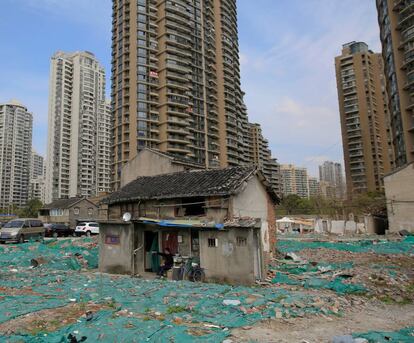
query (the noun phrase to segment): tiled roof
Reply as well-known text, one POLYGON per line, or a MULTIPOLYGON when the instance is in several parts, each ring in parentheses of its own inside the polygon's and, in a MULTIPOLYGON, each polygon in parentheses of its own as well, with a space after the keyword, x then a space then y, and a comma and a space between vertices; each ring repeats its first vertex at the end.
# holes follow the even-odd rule
MULTIPOLYGON (((216 196, 227 196, 237 193, 245 180, 257 173, 256 167, 248 167, 236 167, 224 169, 212 170, 193 170, 160 175, 147 177, 140 177, 114 193, 103 201, 110 204, 139 200, 164 199, 191 197, 216 196)), ((269 193, 273 199, 278 199, 275 193, 268 188, 269 193)))
MULTIPOLYGON (((62 199, 57 199, 52 202, 52 203, 44 205, 43 209, 65 209, 69 208, 73 206, 79 202, 83 200, 87 200, 86 198, 82 197, 72 197, 74 198, 62 199)), ((95 205, 96 206, 95 204, 91 202, 91 204, 95 205)))

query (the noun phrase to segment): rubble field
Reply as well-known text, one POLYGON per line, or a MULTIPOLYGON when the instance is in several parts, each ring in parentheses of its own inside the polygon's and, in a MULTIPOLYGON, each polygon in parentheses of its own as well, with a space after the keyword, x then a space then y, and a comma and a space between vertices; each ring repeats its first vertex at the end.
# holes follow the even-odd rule
POLYGON ((414 342, 414 241, 411 236, 397 240, 373 238, 339 242, 337 238, 311 236, 304 239, 290 238, 279 240, 277 258, 271 264, 267 281, 250 287, 143 279, 129 276, 116 276, 97 273, 98 251, 96 239, 50 240, 40 243, 31 242, 19 245, 0 245, 0 342, 234 342, 331 342, 334 336, 349 335, 348 339, 364 338, 369 342, 414 342))

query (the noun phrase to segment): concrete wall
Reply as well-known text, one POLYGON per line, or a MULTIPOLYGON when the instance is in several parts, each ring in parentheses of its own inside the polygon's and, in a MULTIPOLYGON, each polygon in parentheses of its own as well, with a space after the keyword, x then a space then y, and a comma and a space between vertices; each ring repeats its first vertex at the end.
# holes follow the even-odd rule
POLYGON ((262 227, 261 234, 263 249, 264 252, 270 252, 272 248, 270 245, 269 226, 268 217, 269 219, 268 196, 265 188, 256 176, 247 181, 242 191, 231 199, 230 212, 236 217, 245 217, 260 218, 262 222, 262 227))
POLYGON ((128 162, 122 169, 121 182, 121 187, 122 187, 141 176, 151 176, 182 171, 185 169, 183 165, 175 164, 173 163, 172 159, 152 151, 148 150, 143 150, 133 159, 128 162))
MULTIPOLYGON (((260 255, 260 247, 255 239, 259 234, 259 229, 234 228, 224 231, 199 231, 200 255, 201 267, 205 268, 206 281, 215 282, 221 282, 233 284, 251 284, 255 282, 257 276, 263 277, 266 273, 260 255), (208 247, 208 238, 218 238, 218 247, 208 247), (245 244, 240 244, 240 238, 245 238, 245 244)), ((191 236, 189 229, 160 229, 151 225, 136 224, 121 222, 105 222, 100 224, 99 247, 99 270, 106 273, 119 274, 145 274, 145 268, 144 231, 153 231, 159 233, 159 246, 161 250, 161 233, 176 233, 182 237, 182 241, 178 246, 178 252, 183 256, 190 256, 191 236), (108 238, 116 239, 117 241, 112 241, 108 238), (134 258, 134 249, 136 253, 134 258)))
POLYGON ((133 270, 133 252, 134 238, 133 236, 134 228, 133 224, 120 222, 118 223, 100 223, 99 248, 99 271, 102 272, 116 274, 132 274, 133 270), (107 242, 108 237, 119 237, 119 243, 114 243, 110 244, 107 242))
POLYGON ((387 203, 387 208, 389 224, 389 232, 397 232, 401 230, 406 230, 414 233, 414 163, 412 163, 398 170, 392 174, 385 177, 384 181, 387 203))
POLYGON ((201 267, 205 268, 205 272, 207 280, 213 282, 221 282, 233 284, 251 284, 255 282, 254 251, 254 229, 231 229, 227 231, 200 231, 200 255, 201 267), (208 238, 217 238, 218 242, 218 247, 208 247, 208 238), (237 245, 237 237, 245 237, 248 243, 244 246, 237 245))

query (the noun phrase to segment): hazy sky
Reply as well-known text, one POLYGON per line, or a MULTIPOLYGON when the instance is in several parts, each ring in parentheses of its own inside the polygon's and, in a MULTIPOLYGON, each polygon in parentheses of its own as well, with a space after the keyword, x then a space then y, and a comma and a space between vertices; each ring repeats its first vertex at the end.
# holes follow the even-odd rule
MULTIPOLYGON (((379 34, 374 0, 238 0, 240 49, 242 66, 242 87, 245 92, 250 121, 261 123, 274 155, 282 163, 292 163, 310 168, 311 174, 317 175, 317 164, 326 159, 343 161, 334 67, 334 57, 340 53, 342 44, 355 40, 367 42, 374 51, 380 51, 379 34)), ((46 149, 49 63, 51 55, 58 50, 70 51, 88 50, 94 53, 106 69, 109 91, 111 44, 111 0, 0 0, 0 102, 16 98, 26 105, 34 114, 34 148, 43 155, 46 149)))

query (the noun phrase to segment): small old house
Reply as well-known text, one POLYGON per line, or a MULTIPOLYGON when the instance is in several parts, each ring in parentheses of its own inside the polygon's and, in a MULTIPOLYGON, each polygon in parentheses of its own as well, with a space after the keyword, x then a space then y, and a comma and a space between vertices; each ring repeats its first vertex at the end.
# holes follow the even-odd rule
POLYGON ((49 204, 46 204, 43 208, 39 210, 39 218, 45 223, 55 223, 68 225, 73 228, 81 221, 94 221, 98 219, 98 205, 84 197, 72 197, 74 198, 62 199, 58 199, 49 204))
POLYGON ((99 267, 101 272, 132 274, 142 274, 153 271, 152 250, 160 251, 167 247, 175 254, 197 258, 209 281, 249 284, 265 277, 267 264, 275 244, 276 235, 274 211, 278 198, 260 171, 253 167, 236 167, 218 170, 192 170, 153 176, 139 177, 105 199, 108 209, 108 221, 100 222, 100 256, 99 267), (121 219, 126 212, 132 215, 130 221, 125 222, 121 219))

